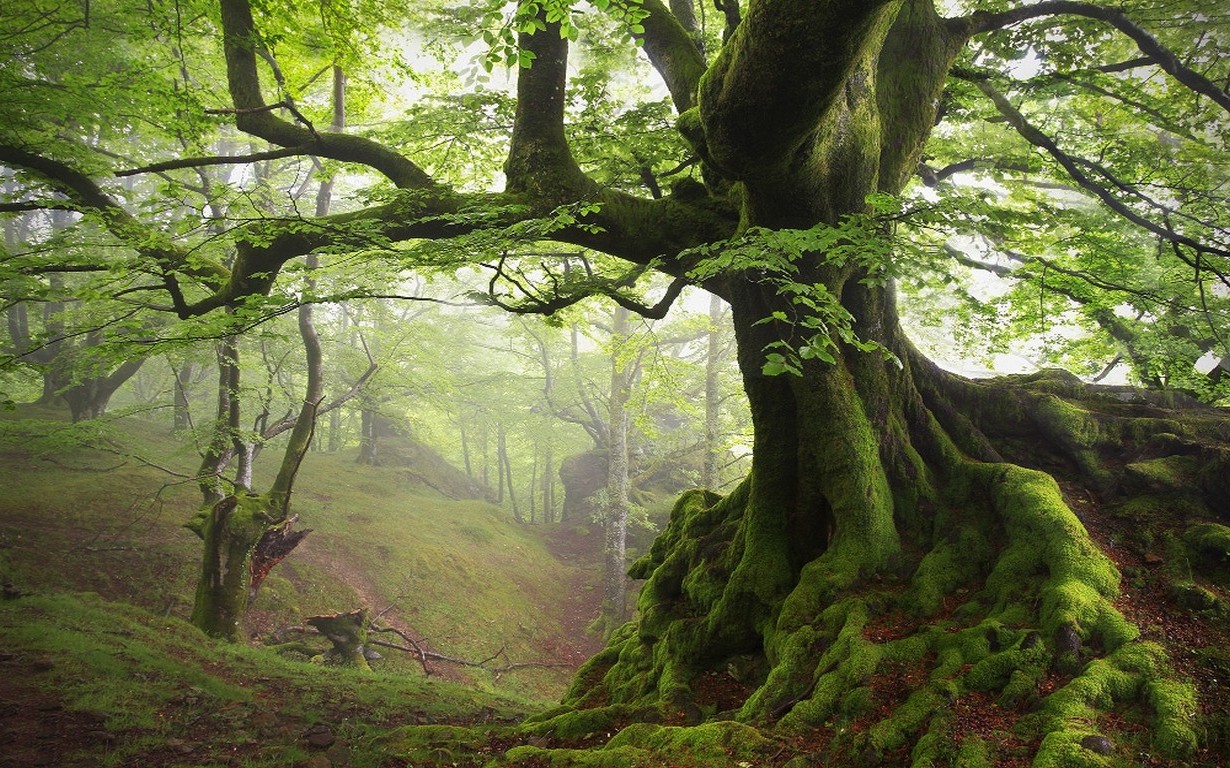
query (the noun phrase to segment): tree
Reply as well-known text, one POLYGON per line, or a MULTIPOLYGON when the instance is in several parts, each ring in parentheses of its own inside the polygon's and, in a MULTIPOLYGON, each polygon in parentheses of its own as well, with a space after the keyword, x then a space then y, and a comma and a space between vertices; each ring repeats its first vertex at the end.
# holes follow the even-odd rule
MULTIPOLYGON (((255 221, 230 233, 238 256, 230 267, 203 259, 130 211, 81 166, 82 150, 16 121, 0 141, 0 162, 24 171, 35 206, 53 189, 136 250, 181 317, 209 313, 275 290, 278 273, 289 260, 316 250, 387 254, 432 265, 481 263, 492 271, 491 299, 512 310, 550 313, 595 293, 648 316, 660 316, 685 283, 697 283, 729 302, 755 435, 749 478, 724 498, 698 491, 681 498, 668 529, 633 572, 646 579, 639 614, 581 674, 567 701, 574 707, 605 707, 605 717, 703 715, 697 680, 734 664, 748 692, 736 705, 738 719, 802 733, 838 718, 870 726, 834 733, 831 750, 869 759, 913 747, 918 765, 936 757, 951 724, 944 702, 975 690, 1038 703, 1036 765, 1078 760, 1098 713, 1141 699, 1150 708, 1157 749, 1176 757, 1192 750, 1196 736, 1182 713, 1194 708, 1194 691, 1170 678, 1164 653, 1114 608, 1119 573, 1088 537, 1049 473, 1121 501, 1142 490, 1117 481, 1104 457, 1128 449, 1180 472, 1193 519, 1228 497, 1223 470, 1192 476, 1195 464, 1225 468, 1225 421, 1103 401, 1073 379, 1051 375, 979 384, 942 372, 913 347, 899 322, 894 274, 918 268, 896 230, 925 219, 902 196, 936 134, 970 125, 969 99, 990 105, 1031 168, 1063 176, 1099 214, 1147 232, 1200 285, 1226 282, 1223 122, 1230 100, 1215 83, 1225 76, 1225 19, 1205 14, 1208 32, 1198 40, 1158 21, 1200 6, 1135 0, 1122 7, 1058 0, 1018 6, 993 0, 949 4, 957 15, 944 19, 931 0, 753 0, 744 8, 727 0, 722 44, 706 38, 707 61, 688 20, 657 0, 596 2, 607 15, 583 14, 558 1, 482 6, 449 21, 463 35, 485 33, 493 57, 516 68, 516 97, 499 193, 445 188, 415 159, 367 137, 321 130, 283 87, 261 82, 261 66, 277 75, 278 45, 300 24, 322 38, 305 63, 327 50, 350 55, 337 29, 354 30, 360 5, 334 4, 323 22, 274 5, 255 15, 249 0, 219 0, 231 116, 240 130, 273 146, 264 153, 312 155, 372 170, 386 181, 371 205, 331 216, 255 221), (631 173, 619 140, 582 143, 570 115, 569 46, 577 38, 616 58, 620 35, 637 40, 665 85, 677 114, 677 138, 631 173), (1120 103, 1136 88, 1162 103, 1185 151, 1152 157, 1191 172, 1150 175, 1133 166, 1140 153, 1065 149, 1063 132, 1119 133, 1117 124, 1071 108, 1061 92, 1045 103, 1061 120, 1023 113, 1013 101, 1013 62, 1029 49, 1054 73, 1119 75, 1098 85, 1120 103), (894 705, 865 684, 872 670, 889 662, 919 665, 931 680, 894 705), (570 243, 627 263, 589 258, 587 268, 563 274, 537 255, 544 240, 570 243), (651 305, 636 294, 636 280, 650 269, 675 278, 665 297, 651 305), (896 611, 917 618, 902 638, 867 632, 896 611), (658 198, 658 179, 687 173, 658 198), (1059 675, 1053 691, 1042 685, 1051 668, 1059 675)), ((32 68, 3 74, 25 82, 43 52, 29 44, 21 56, 32 68)), ((1087 286, 1116 290, 1110 268, 1084 276, 1087 286)), ((185 167, 229 159, 183 157, 167 162, 185 167)), ((1155 125, 1162 118, 1142 111, 1132 119, 1155 125)), ((592 724, 595 714, 560 716, 592 724)))

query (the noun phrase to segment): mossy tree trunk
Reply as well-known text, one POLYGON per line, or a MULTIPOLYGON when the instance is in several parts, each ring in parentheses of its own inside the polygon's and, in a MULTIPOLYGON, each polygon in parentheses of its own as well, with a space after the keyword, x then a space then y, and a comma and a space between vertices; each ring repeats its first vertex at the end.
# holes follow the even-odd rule
MULTIPOLYGON (((1191 751, 1196 737, 1181 711, 1193 703, 1192 690, 1168 682, 1164 654, 1115 610, 1120 575, 1087 535, 1051 476, 1009 460, 1042 464, 1084 487, 1109 487, 1098 447, 1130 445, 1159 424, 1074 403, 1090 396, 1071 385, 1065 400, 1048 391, 1053 380, 975 384, 943 373, 910 346, 897 321, 892 286, 859 267, 816 252, 797 262, 799 284, 821 284, 850 312, 858 338, 882 345, 893 357, 857 350, 835 338, 835 361, 802 360, 800 375, 764 375, 765 349, 795 335, 797 325, 765 319, 797 317, 798 308, 758 272, 729 275, 708 285, 730 302, 754 428, 753 465, 745 482, 724 499, 702 491, 683 496, 653 550, 633 566, 632 576, 648 580, 639 599, 639 613, 579 675, 565 702, 581 709, 610 704, 624 718, 629 710, 695 719, 719 714, 698 687, 707 674, 728 672, 746 687, 746 696, 723 716, 799 732, 830 726, 834 751, 871 760, 904 748, 914 765, 925 764, 951 735, 947 703, 970 691, 992 693, 1005 705, 1037 708, 1038 765, 1082 765, 1081 739, 1097 732, 1092 713, 1143 700, 1153 713, 1157 749, 1173 756, 1191 751), (885 705, 869 681, 894 665, 921 665, 927 681, 865 729, 840 729, 885 705), (875 628, 891 620, 906 627, 886 642, 875 628), (1046 696, 1041 680, 1048 674, 1058 689, 1046 696), (1014 453, 1024 435, 1033 448, 1014 453)), ((700 110, 683 121, 704 157, 735 183, 743 227, 802 228, 861 212, 869 192, 898 193, 915 167, 956 48, 925 3, 829 3, 832 15, 798 12, 806 21, 780 35, 780 18, 760 26, 755 4, 700 85, 700 110), (762 58, 823 68, 836 84, 748 65, 773 46, 805 46, 823 34, 855 42, 839 61, 811 60, 804 50, 762 58)))

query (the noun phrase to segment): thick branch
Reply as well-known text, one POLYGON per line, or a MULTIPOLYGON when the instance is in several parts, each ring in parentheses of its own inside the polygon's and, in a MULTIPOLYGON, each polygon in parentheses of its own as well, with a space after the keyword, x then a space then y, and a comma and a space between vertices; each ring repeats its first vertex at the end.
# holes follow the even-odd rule
POLYGON ((742 179, 772 176, 792 161, 833 106, 844 107, 845 85, 868 51, 886 32, 887 22, 897 5, 883 0, 837 0, 821 3, 810 0, 767 0, 749 5, 748 13, 699 84, 699 103, 704 141, 710 159, 730 178, 742 179))
POLYGON ((257 50, 261 45, 248 0, 220 0, 228 83, 235 109, 236 125, 240 130, 284 147, 311 147, 311 154, 368 166, 383 174, 400 188, 430 188, 435 184, 428 174, 410 160, 382 145, 364 138, 340 133, 320 132, 291 123, 276 116, 266 105, 262 96, 256 61, 257 50))
POLYGON ((520 33, 519 47, 533 55, 532 67, 518 69, 517 88, 517 103, 509 152, 505 167, 508 193, 529 193, 536 201, 544 202, 551 208, 592 193, 597 188, 584 176, 572 155, 564 132, 568 47, 568 39, 560 36, 558 24, 552 23, 539 33, 520 33))
POLYGON ((705 70, 705 60, 695 41, 681 22, 660 0, 644 0, 641 7, 650 14, 641 22, 645 32, 640 37, 646 55, 665 83, 678 112, 682 113, 694 105, 697 85, 705 70))

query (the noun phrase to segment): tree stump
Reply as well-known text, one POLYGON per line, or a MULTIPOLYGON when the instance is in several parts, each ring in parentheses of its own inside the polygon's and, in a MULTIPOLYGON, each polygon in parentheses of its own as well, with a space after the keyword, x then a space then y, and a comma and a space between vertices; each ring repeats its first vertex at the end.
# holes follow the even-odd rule
POLYGON ((334 647, 325 655, 332 661, 342 666, 354 666, 370 671, 369 654, 375 653, 367 650, 367 623, 365 609, 360 609, 347 613, 316 616, 306 619, 305 623, 314 628, 330 641, 334 647))

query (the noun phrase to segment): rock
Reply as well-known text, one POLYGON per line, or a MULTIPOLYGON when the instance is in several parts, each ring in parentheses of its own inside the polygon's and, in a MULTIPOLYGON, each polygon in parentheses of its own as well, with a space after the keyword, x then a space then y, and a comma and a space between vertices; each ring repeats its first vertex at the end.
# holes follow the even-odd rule
POLYGON ((336 736, 332 727, 325 723, 319 723, 312 726, 304 733, 303 738, 304 742, 312 749, 323 750, 327 749, 333 745, 336 741, 336 736))
POLYGON ((1113 745, 1111 741, 1104 736, 1098 735, 1087 735, 1081 741, 1081 746, 1085 749, 1100 755, 1106 755, 1113 752, 1113 745))
POLYGON ((1071 625, 1065 624, 1058 628, 1055 637, 1055 649, 1058 654, 1065 655, 1069 655, 1079 657, 1082 646, 1082 641, 1075 629, 1071 625))

